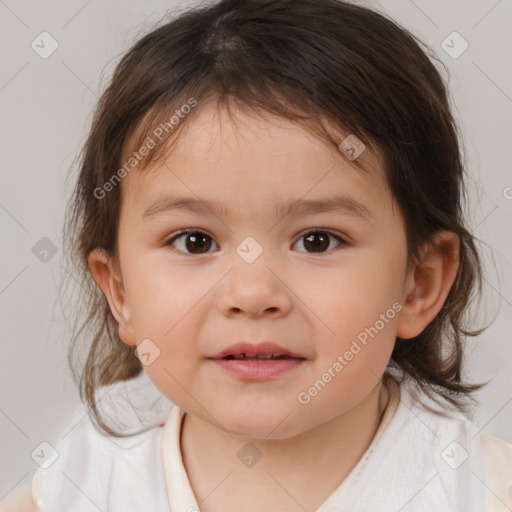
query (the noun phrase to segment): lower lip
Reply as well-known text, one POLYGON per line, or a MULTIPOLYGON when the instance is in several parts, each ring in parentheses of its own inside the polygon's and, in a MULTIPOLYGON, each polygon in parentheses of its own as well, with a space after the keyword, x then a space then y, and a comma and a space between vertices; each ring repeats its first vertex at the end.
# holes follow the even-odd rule
POLYGON ((276 376, 293 369, 299 366, 306 359, 292 358, 284 358, 286 359, 263 360, 215 359, 210 359, 215 363, 239 377, 244 379, 257 380, 264 380, 276 376))

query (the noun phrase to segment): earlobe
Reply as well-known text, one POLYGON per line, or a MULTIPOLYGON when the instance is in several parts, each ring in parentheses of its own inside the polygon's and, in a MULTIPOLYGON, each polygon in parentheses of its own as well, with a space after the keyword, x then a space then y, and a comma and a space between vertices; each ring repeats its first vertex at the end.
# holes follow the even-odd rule
POLYGON ((110 254, 102 248, 98 247, 91 251, 88 258, 89 267, 92 275, 97 285, 101 289, 107 300, 113 316, 117 322, 119 327, 119 335, 122 341, 130 345, 135 345, 130 313, 123 285, 122 279, 118 274, 121 272, 116 271, 110 254))
POLYGON ((420 256, 420 260, 410 272, 407 277, 404 292, 403 307, 397 327, 397 337, 404 339, 410 339, 420 334, 437 315, 443 306, 456 277, 459 264, 459 237, 451 231, 443 230, 435 233, 430 242, 423 247, 420 256))

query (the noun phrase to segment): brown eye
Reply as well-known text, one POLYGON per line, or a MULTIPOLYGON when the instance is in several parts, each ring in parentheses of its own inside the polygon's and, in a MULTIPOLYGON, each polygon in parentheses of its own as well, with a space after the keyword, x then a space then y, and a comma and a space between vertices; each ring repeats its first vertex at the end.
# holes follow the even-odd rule
MULTIPOLYGON (((168 241, 163 244, 166 246, 171 246, 179 253, 183 255, 197 255, 211 252, 212 244, 216 244, 210 236, 200 231, 193 231, 189 230, 177 234, 168 241)), ((300 237, 298 242, 303 240, 303 245, 306 251, 299 251, 319 254, 324 253, 343 245, 348 244, 339 236, 329 232, 317 230, 318 231, 311 231, 300 237), (337 245, 332 247, 333 241, 338 241, 337 245)))
POLYGON ((165 244, 175 247, 180 252, 187 254, 201 254, 209 252, 213 242, 212 238, 208 235, 199 231, 186 231, 175 236, 165 244))
POLYGON ((340 237, 331 233, 322 231, 312 231, 302 236, 299 240, 304 240, 303 245, 306 249, 306 251, 299 251, 304 252, 321 253, 326 252, 329 248, 331 244, 331 239, 335 239, 340 242, 337 246, 346 244, 344 240, 340 237))

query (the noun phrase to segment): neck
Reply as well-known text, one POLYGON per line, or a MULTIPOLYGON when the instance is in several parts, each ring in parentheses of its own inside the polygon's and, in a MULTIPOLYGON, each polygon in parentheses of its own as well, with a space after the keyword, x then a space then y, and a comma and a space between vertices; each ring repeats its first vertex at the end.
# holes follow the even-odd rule
POLYGON ((181 440, 182 456, 192 489, 202 511, 219 510, 247 510, 248 497, 256 510, 315 510, 341 484, 364 454, 371 442, 379 425, 388 400, 388 394, 385 386, 380 383, 360 402, 346 413, 303 433, 287 439, 245 439, 235 437, 197 417, 186 414, 183 421, 181 440), (257 447, 246 448, 248 457, 262 455, 254 465, 245 467, 236 457, 239 451, 250 442, 257 447))

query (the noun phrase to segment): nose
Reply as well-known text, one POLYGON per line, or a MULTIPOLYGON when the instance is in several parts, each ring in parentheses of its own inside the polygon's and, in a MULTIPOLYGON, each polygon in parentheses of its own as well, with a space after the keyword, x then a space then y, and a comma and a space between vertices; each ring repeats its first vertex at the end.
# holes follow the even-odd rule
POLYGON ((286 316, 292 308, 291 292, 275 270, 268 266, 265 261, 257 261, 249 264, 243 261, 239 263, 227 274, 218 298, 218 307, 220 312, 227 317, 246 316, 250 318, 258 318, 262 316, 268 316, 275 318, 286 316))

